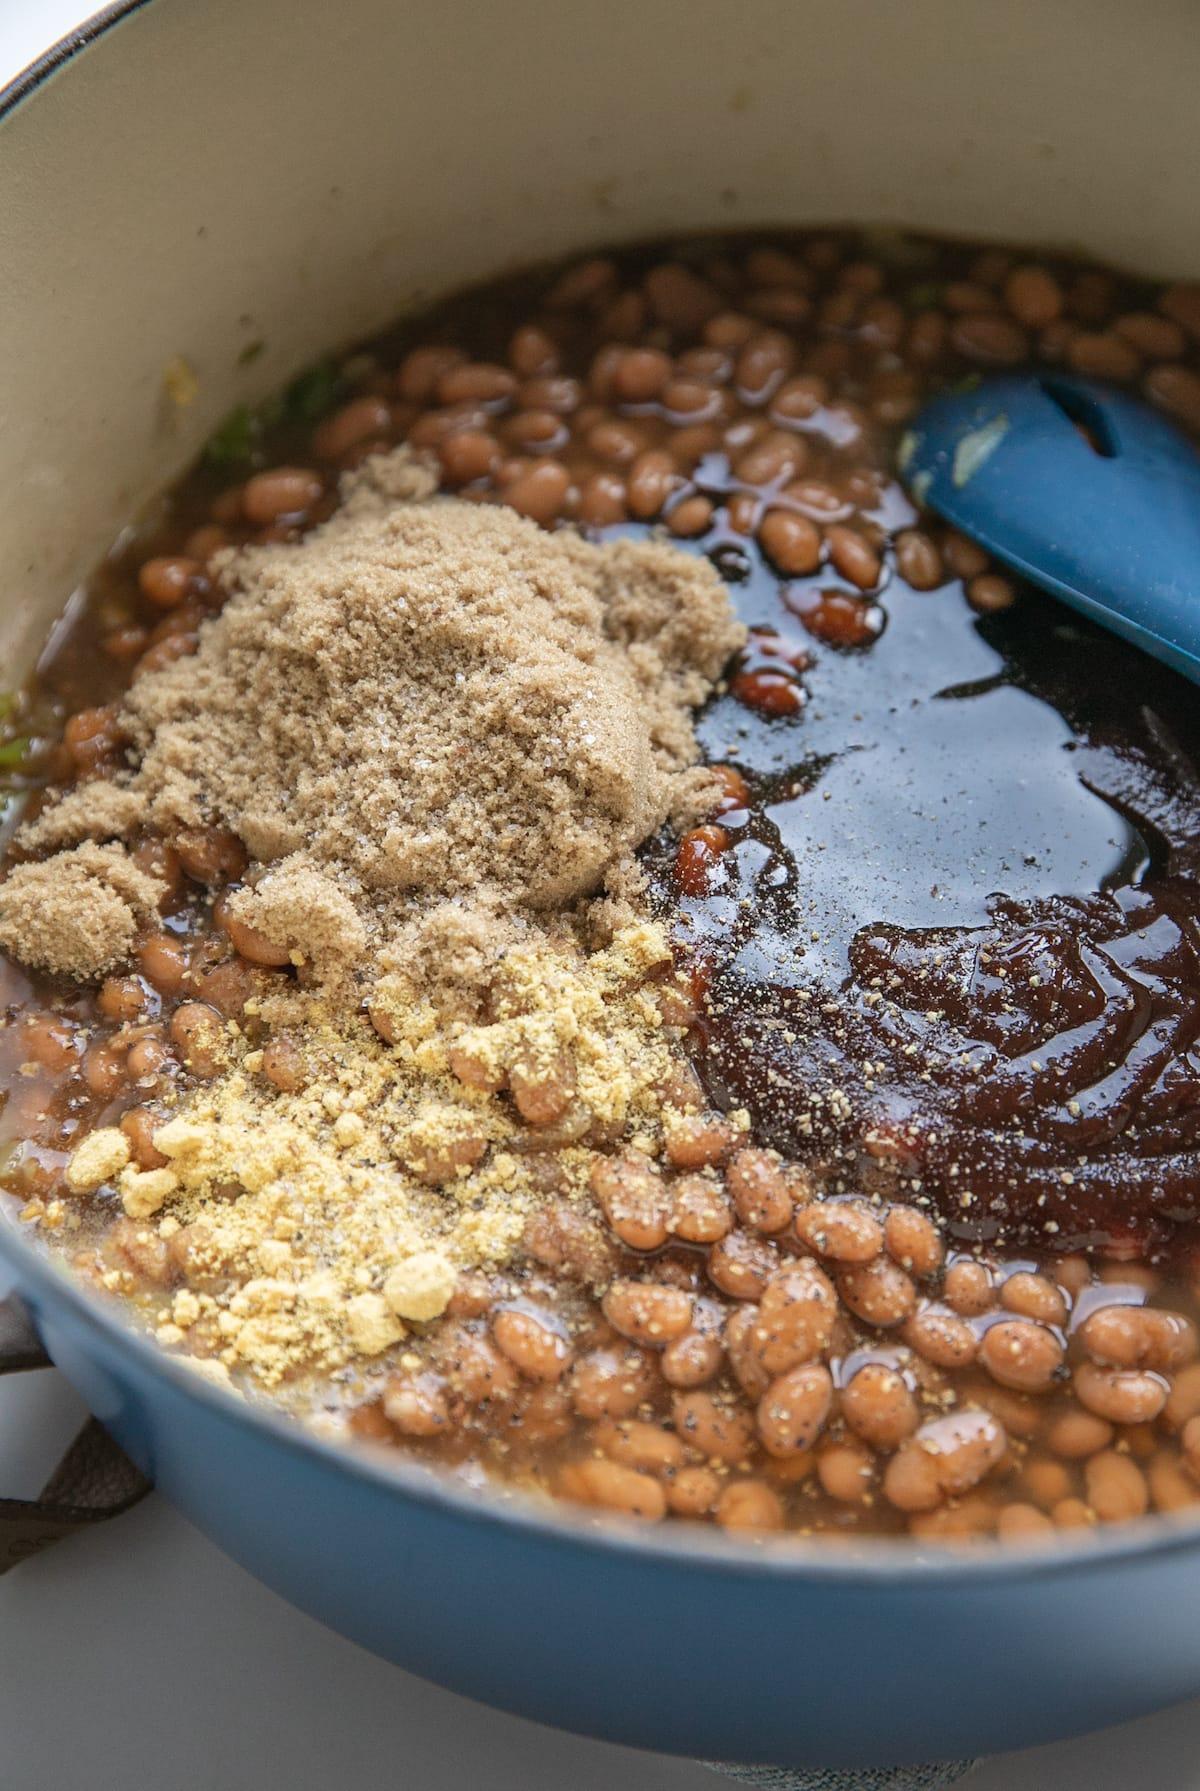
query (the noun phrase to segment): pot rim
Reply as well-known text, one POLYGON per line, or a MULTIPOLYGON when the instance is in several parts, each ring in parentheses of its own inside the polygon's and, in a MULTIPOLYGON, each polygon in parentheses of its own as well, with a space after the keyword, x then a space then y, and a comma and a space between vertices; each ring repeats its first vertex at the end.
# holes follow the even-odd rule
MULTIPOLYGON (((285 1414, 215 1386, 156 1345, 20 1233, 11 1212, 0 1213, 0 1256, 18 1275, 17 1294, 30 1287, 51 1305, 61 1300, 85 1325, 97 1328, 116 1350, 184 1395, 243 1427, 264 1432, 292 1456, 316 1458, 334 1471, 363 1479, 389 1493, 467 1520, 483 1521, 518 1535, 531 1532, 561 1548, 692 1567, 709 1574, 869 1587, 968 1586, 1062 1576, 1086 1567, 1103 1567, 1200 1548, 1200 1521, 1156 1515, 1076 1533, 1074 1540, 1024 1546, 996 1543, 934 1549, 902 1540, 858 1538, 852 1546, 785 1536, 752 1542, 689 1525, 645 1527, 598 1514, 588 1519, 566 1502, 553 1509, 522 1493, 475 1490, 399 1456, 395 1462, 325 1440, 285 1414)), ((0 125, 48 81, 124 21, 153 4, 153 0, 114 0, 60 39, 0 89, 0 125)))
POLYGON ((33 61, 0 88, 0 123, 53 75, 127 17, 149 6, 153 0, 113 0, 110 4, 91 14, 76 27, 55 42, 33 61))

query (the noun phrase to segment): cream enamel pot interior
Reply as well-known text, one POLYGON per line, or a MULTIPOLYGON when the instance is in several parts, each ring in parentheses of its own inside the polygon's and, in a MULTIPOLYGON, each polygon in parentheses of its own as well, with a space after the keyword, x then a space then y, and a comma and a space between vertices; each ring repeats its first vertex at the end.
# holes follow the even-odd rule
MULTIPOLYGON (((863 220, 1081 247, 1152 274, 1200 273, 1194 154, 1200 12, 1187 0, 1008 0, 869 0, 617 1, 606 7, 388 0, 144 0, 109 10, 10 89, 0 112, 0 314, 4 375, 0 409, 0 589, 6 683, 20 676, 79 577, 133 512, 182 467, 233 402, 262 395, 319 352, 350 341, 422 298, 492 271, 614 239, 729 224, 863 220), (180 358, 196 373, 198 395, 182 409, 166 395, 163 371, 180 358), (260 338, 267 350, 246 367, 239 353, 260 338)), ((847 1554, 636 1534, 446 1489, 426 1474, 350 1459, 204 1385, 96 1307, 6 1226, 0 1238, 53 1356, 164 1493, 271 1586, 367 1646, 455 1688, 550 1722, 674 1752, 795 1763, 886 1761, 1012 1747, 1140 1713, 1200 1690, 1200 1531, 1148 1522, 1037 1554, 922 1557, 916 1547, 847 1554)))

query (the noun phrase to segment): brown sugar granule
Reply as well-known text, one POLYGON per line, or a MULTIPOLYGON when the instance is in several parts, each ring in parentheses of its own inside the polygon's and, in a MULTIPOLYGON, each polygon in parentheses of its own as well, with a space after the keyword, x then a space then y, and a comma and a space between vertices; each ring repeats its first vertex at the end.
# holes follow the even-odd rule
POLYGON ((140 926, 153 915, 163 886, 138 866, 121 845, 88 842, 43 861, 15 866, 0 889, 0 948, 29 964, 58 973, 79 974, 81 965, 91 973, 102 973, 126 958, 140 926))
MULTIPOLYGON (((483 930, 483 959, 491 921, 562 909, 594 891, 667 816, 697 800, 692 715, 743 638, 717 574, 706 561, 659 542, 593 544, 570 532, 547 533, 506 509, 428 497, 432 481, 404 451, 374 461, 348 485, 342 510, 301 542, 230 553, 220 574, 230 594, 221 614, 203 627, 198 651, 136 681, 120 720, 138 761, 103 807, 115 835, 143 821, 169 836, 181 828, 217 824, 237 832, 256 863, 230 911, 319 973, 343 972, 402 935, 407 956, 424 912, 456 905, 464 936, 483 930)), ((102 938, 80 929, 55 966, 89 976, 112 962, 133 935, 110 926, 102 938)), ((94 833, 98 808, 84 789, 36 822, 43 843, 94 833)), ((9 925, 6 942, 27 958, 37 939, 9 925)), ((50 891, 67 854, 48 861, 39 874, 50 891)), ((0 918, 13 902, 0 891, 0 918)))

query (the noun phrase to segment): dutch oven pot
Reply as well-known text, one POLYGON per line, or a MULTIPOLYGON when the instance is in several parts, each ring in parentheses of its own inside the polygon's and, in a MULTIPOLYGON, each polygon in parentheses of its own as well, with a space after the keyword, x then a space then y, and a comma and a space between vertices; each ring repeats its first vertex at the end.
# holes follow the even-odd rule
MULTIPOLYGON (((1194 151, 1200 13, 1188 1, 890 0, 612 0, 605 6, 398 0, 126 0, 59 47, 0 99, 0 493, 0 636, 8 685, 20 678, 74 585, 129 516, 188 461, 232 403, 259 398, 316 355, 461 282, 608 240, 754 223, 883 222, 1081 248, 1152 275, 1200 274, 1194 151), (199 383, 183 408, 166 395, 163 375, 183 362, 199 383)), ((4 1223, 0 1243, 54 1359, 159 1489, 231 1554, 296 1604, 404 1667, 512 1711, 610 1739, 702 1756, 801 1764, 878 1762, 1014 1748, 1142 1713, 1200 1690, 1200 1529, 1146 1521, 1037 1552, 922 1553, 915 1544, 849 1552, 630 1530, 450 1487, 412 1464, 390 1469, 334 1449, 206 1384, 125 1328, 4 1223)))

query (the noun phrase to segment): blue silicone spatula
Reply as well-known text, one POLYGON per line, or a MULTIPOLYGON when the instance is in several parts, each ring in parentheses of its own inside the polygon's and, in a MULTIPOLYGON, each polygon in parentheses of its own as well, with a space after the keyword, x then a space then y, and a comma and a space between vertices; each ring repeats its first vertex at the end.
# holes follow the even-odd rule
POLYGON ((1140 401, 1111 386, 1066 374, 1033 371, 985 379, 970 389, 949 392, 931 401, 915 418, 900 446, 900 471, 914 496, 1019 574, 1193 680, 1200 683, 1200 453, 1179 431, 1140 401))

